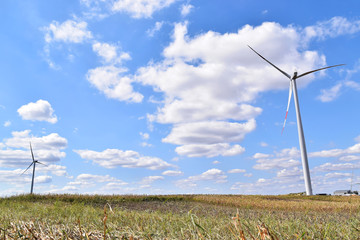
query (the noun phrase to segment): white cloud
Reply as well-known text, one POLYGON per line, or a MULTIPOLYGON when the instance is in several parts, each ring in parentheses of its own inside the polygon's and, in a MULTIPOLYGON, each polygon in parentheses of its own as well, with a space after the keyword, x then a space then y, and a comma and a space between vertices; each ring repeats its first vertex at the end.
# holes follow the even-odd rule
POLYGON ((53 21, 49 26, 44 28, 46 32, 45 36, 45 40, 48 44, 54 41, 61 41, 69 43, 81 43, 86 40, 92 38, 92 36, 91 32, 87 30, 87 23, 83 21, 78 22, 73 20, 68 20, 60 24, 56 21, 53 21))
POLYGON ((35 177, 35 179, 34 180, 36 184, 41 184, 48 183, 52 182, 52 178, 53 177, 49 176, 43 175, 45 176, 41 176, 35 177))
MULTIPOLYGON (((304 191, 304 186, 303 175, 302 170, 295 166, 287 166, 284 168, 279 168, 277 172, 275 177, 271 178, 260 178, 255 182, 237 182, 232 185, 231 189, 244 193, 251 194, 251 193, 271 194, 278 193, 276 194, 294 192, 299 192, 304 191), (276 189, 273 187, 276 186, 276 189)), ((252 174, 243 174, 247 177, 252 177, 252 174)))
MULTIPOLYGON (((246 104, 238 104, 231 102, 212 99, 208 99, 208 101, 204 101, 204 99, 197 99, 200 101, 191 98, 187 100, 175 100, 168 104, 166 103, 164 107, 158 111, 155 117, 156 121, 160 123, 181 123, 194 121, 215 120, 229 119, 238 120, 246 120, 257 117, 261 113, 263 109, 246 104)), ((203 96, 206 93, 202 93, 203 96)))
POLYGON ((55 175, 58 176, 66 176, 67 174, 66 170, 66 166, 57 165, 53 164, 49 164, 51 165, 44 166, 42 165, 38 170, 38 171, 43 172, 50 172, 55 175))
POLYGON ((358 20, 354 21, 350 21, 343 17, 341 17, 337 16, 325 21, 319 22, 316 25, 307 27, 304 30, 305 40, 309 41, 310 39, 315 38, 322 40, 323 40, 329 37, 333 38, 339 36, 347 34, 352 34, 356 33, 360 31, 360 21, 358 20))
POLYGON ((337 157, 355 154, 360 154, 360 143, 356 143, 356 144, 352 146, 345 149, 334 149, 326 150, 315 152, 310 153, 309 156, 312 157, 323 157, 327 158, 332 157, 337 157))
POLYGON ((187 144, 176 148, 175 151, 180 155, 184 155, 190 157, 202 157, 204 156, 209 158, 219 156, 219 155, 224 156, 232 156, 237 155, 242 153, 246 150, 245 149, 239 145, 230 146, 232 145, 225 143, 221 143, 217 144, 187 144))
POLYGON ((141 181, 140 184, 145 185, 149 185, 153 183, 155 181, 162 180, 165 178, 162 176, 146 176, 148 177, 144 177, 141 181))
POLYGON ((299 179, 301 178, 303 174, 302 170, 297 167, 293 167, 295 168, 286 168, 281 170, 277 172, 277 178, 282 179, 299 179))
POLYGON ((247 171, 244 169, 232 169, 227 172, 229 173, 244 173, 247 171))
POLYGON ((341 161, 356 161, 360 160, 360 155, 345 155, 347 156, 343 156, 338 159, 341 161))
MULTIPOLYGON (((32 162, 29 143, 31 141, 35 158, 35 159, 47 164, 59 161, 66 156, 65 152, 61 152, 61 148, 62 149, 66 148, 67 144, 67 140, 56 133, 53 133, 45 136, 39 137, 30 136, 30 130, 27 130, 19 132, 12 132, 13 138, 4 139, 3 144, 4 148, 0 149, 0 167, 26 167, 32 162)), ((55 171, 55 169, 47 168, 43 165, 39 165, 39 170, 42 169, 50 171, 55 171)))
POLYGON ((11 125, 11 121, 5 121, 3 126, 5 127, 9 127, 11 125))
POLYGON ((181 15, 184 17, 188 15, 194 7, 193 5, 189 4, 183 4, 181 7, 181 15))
POLYGON ((274 155, 264 154, 258 153, 254 155, 254 159, 258 159, 256 161, 256 165, 253 166, 254 169, 260 170, 281 169, 286 169, 296 167, 300 165, 300 160, 296 160, 300 157, 300 153, 297 149, 297 148, 294 147, 290 149, 284 149, 279 152, 275 152, 274 155))
POLYGON ((326 179, 334 179, 338 178, 351 177, 351 173, 345 173, 333 172, 331 173, 327 173, 325 176, 326 179))
POLYGON ((339 83, 329 89, 323 89, 322 88, 321 93, 317 98, 322 102, 329 102, 334 100, 340 95, 340 91, 343 86, 343 84, 341 83, 339 83))
POLYGON ((0 170, 0 181, 3 183, 16 184, 14 185, 24 184, 29 181, 31 181, 31 178, 27 177, 29 176, 21 175, 24 170, 25 169, 16 169, 14 170, 0 170))
POLYGON ((162 174, 162 175, 169 176, 178 176, 183 175, 183 172, 182 171, 168 170, 166 172, 165 170, 162 174))
POLYGON ((322 172, 339 171, 343 171, 355 169, 360 169, 360 163, 352 164, 354 163, 337 163, 339 164, 333 163, 326 163, 319 166, 314 167, 313 171, 314 169, 315 173, 317 171, 322 172))
POLYGON ((164 23, 165 22, 156 22, 154 27, 148 30, 147 29, 147 34, 149 37, 153 37, 154 36, 156 32, 160 31, 164 23))
POLYGON ((92 45, 93 51, 97 53, 99 56, 103 57, 106 62, 110 62, 116 58, 117 56, 117 51, 116 47, 107 43, 103 43, 97 42, 92 45))
POLYGON ((359 143, 360 143, 360 135, 358 136, 354 139, 354 140, 359 143))
POLYGON ((256 153, 253 155, 254 160, 255 159, 264 158, 268 158, 272 156, 270 154, 256 153))
POLYGON ((112 10, 116 12, 120 11, 121 12, 126 12, 130 14, 133 18, 150 18, 154 12, 158 11, 170 5, 176 1, 174 0, 116 0, 112 6, 112 10))
POLYGON ((344 85, 350 88, 355 90, 360 91, 360 84, 354 81, 346 81, 345 80, 344 85))
POLYGON ((256 126, 255 120, 250 120, 244 124, 238 123, 233 123, 221 121, 198 122, 179 124, 175 125, 171 132, 167 137, 163 139, 163 142, 175 144, 182 146, 176 148, 176 152, 181 155, 185 155, 191 157, 199 157, 201 156, 212 157, 220 155, 225 156, 231 156, 243 153, 245 149, 239 145, 235 145, 231 146, 228 142, 237 142, 242 141, 246 134, 254 130, 256 126))
POLYGON ((120 63, 124 60, 128 60, 132 58, 130 56, 128 53, 122 52, 118 53, 119 50, 117 46, 111 44, 98 42, 95 42, 92 46, 94 52, 97 53, 98 56, 102 57, 105 62, 108 63, 120 63))
POLYGON ((68 182, 68 186, 79 186, 83 188, 86 187, 92 187, 99 183, 101 184, 103 183, 107 183, 106 186, 108 188, 118 188, 122 186, 129 184, 125 182, 116 178, 112 177, 109 175, 101 175, 85 174, 81 174, 77 176, 75 180, 69 183, 68 182))
POLYGON ((288 176, 278 176, 271 179, 260 178, 255 182, 237 182, 231 186, 231 190, 236 190, 237 192, 249 194, 275 194, 273 193, 282 194, 287 194, 291 192, 300 192, 304 191, 304 184, 302 179, 300 175, 296 174, 293 175, 289 174, 288 176), (276 186, 276 189, 273 187, 276 186))
POLYGON ((87 74, 87 80, 96 88, 100 91, 104 93, 108 98, 116 99, 120 101, 136 102, 137 103, 142 101, 143 95, 139 93, 134 91, 132 85, 133 80, 126 76, 122 76, 123 73, 127 71, 127 69, 110 65, 111 66, 106 66, 98 67, 94 69, 90 69, 87 74))
POLYGON ((213 168, 213 169, 208 170, 199 175, 191 176, 185 179, 180 180, 176 182, 176 185, 183 188, 192 187, 196 187, 198 182, 203 181, 212 181, 216 183, 223 183, 227 182, 227 177, 225 173, 221 170, 213 168))
POLYGON ((108 168, 114 168, 119 166, 126 168, 145 168, 153 170, 168 168, 174 166, 158 158, 154 157, 142 156, 138 153, 130 150, 124 151, 117 149, 106 149, 105 151, 99 152, 88 150, 73 150, 79 154, 81 158, 91 160, 96 163, 103 167, 108 168))
POLYGON ((150 136, 148 133, 144 133, 140 132, 140 137, 141 135, 142 139, 147 140, 151 137, 150 136))
POLYGON ((20 116, 25 120, 40 121, 46 121, 53 124, 57 122, 57 118, 55 114, 54 116, 54 111, 49 102, 41 99, 36 102, 35 103, 31 102, 27 104, 20 107, 17 111, 20 116))
MULTIPOLYGON (((163 51, 164 60, 156 63, 152 62, 145 67, 139 68, 135 79, 142 84, 152 86, 154 90, 164 94, 164 99, 155 113, 148 116, 149 120, 164 124, 173 124, 173 128, 168 136, 163 139, 164 142, 181 145, 175 149, 178 154, 194 157, 201 156, 209 157, 240 154, 245 150, 238 145, 231 145, 242 140, 246 134, 256 129, 255 118, 261 113, 263 109, 252 105, 259 93, 271 90, 288 89, 288 81, 254 54, 246 45, 248 43, 287 72, 296 67, 300 70, 304 71, 325 65, 325 57, 314 51, 302 51, 302 34, 293 26, 283 27, 279 24, 266 22, 257 27, 245 26, 234 33, 228 33, 222 34, 210 31, 192 37, 187 34, 187 23, 179 23, 175 25, 172 42, 163 51), (220 135, 215 139, 214 127, 221 130, 220 135), (249 128, 238 129, 242 121, 249 128), (234 132, 238 137, 223 133, 234 132), (272 48, 263 47, 270 44, 272 48), (205 139, 210 135, 209 142, 205 139), (214 147, 220 150, 213 150, 214 147)), ((315 76, 310 76, 303 79, 300 84, 305 87, 315 76)))
POLYGON ((323 89, 321 90, 321 94, 317 97, 320 101, 325 102, 329 102, 334 100, 339 97, 342 91, 341 90, 345 88, 348 88, 352 90, 359 91, 360 91, 360 85, 358 82, 350 80, 353 76, 353 75, 358 73, 360 70, 360 61, 357 61, 352 69, 347 69, 344 71, 346 75, 345 76, 345 80, 342 81, 338 83, 334 86, 329 89, 323 89))

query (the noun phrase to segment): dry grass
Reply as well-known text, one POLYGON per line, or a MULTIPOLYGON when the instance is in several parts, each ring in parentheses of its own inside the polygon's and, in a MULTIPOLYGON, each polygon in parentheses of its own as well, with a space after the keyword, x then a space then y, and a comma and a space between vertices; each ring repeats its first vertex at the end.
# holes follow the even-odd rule
POLYGON ((360 239, 360 199, 356 198, 324 196, 304 197, 298 196, 250 196, 228 195, 142 196, 94 196, 72 195, 23 195, 15 197, 0 199, 0 239, 258 239, 360 239))

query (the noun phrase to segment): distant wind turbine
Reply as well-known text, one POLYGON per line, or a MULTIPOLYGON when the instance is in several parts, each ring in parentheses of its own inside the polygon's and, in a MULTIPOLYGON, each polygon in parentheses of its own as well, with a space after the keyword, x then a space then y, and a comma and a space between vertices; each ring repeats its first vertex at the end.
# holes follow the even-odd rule
POLYGON ((31 189, 30 194, 34 193, 33 192, 34 179, 35 173, 35 168, 37 163, 40 164, 45 165, 46 167, 46 165, 42 163, 37 160, 35 160, 32 148, 31 141, 30 143, 30 148, 33 162, 32 160, 32 162, 28 167, 21 175, 23 175, 33 164, 33 171, 32 178, 31 189))
POLYGON ((292 77, 288 74, 273 64, 249 46, 248 46, 251 50, 283 74, 290 79, 289 94, 288 103, 284 122, 282 132, 285 126, 289 108, 290 103, 292 94, 294 91, 294 97, 297 120, 299 142, 301 153, 302 162, 304 178, 305 182, 306 192, 307 195, 313 195, 310 175, 306 148, 304 135, 301 118, 298 97, 297 93, 296 80, 299 78, 314 72, 334 67, 345 65, 346 64, 340 64, 326 67, 314 70, 298 75, 296 71, 294 72, 292 77))

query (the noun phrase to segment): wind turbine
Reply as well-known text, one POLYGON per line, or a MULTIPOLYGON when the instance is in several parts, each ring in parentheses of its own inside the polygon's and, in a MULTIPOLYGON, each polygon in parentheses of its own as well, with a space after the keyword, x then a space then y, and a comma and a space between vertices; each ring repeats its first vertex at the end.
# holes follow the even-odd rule
POLYGON ((297 91, 296 80, 297 79, 304 76, 314 72, 334 67, 345 65, 346 64, 340 64, 326 67, 306 72, 302 74, 298 75, 296 71, 294 72, 292 77, 288 74, 276 66, 261 55, 248 45, 248 47, 264 60, 274 67, 288 78, 290 79, 289 94, 287 109, 282 131, 283 131, 285 126, 289 108, 290 103, 292 94, 294 91, 294 98, 297 120, 297 122, 299 141, 303 170, 304 177, 306 190, 306 195, 313 195, 310 175, 306 147, 304 135, 301 118, 297 91))
POLYGON ((32 148, 31 141, 30 143, 30 148, 33 162, 32 160, 32 162, 28 167, 21 175, 23 175, 33 164, 33 171, 32 178, 31 189, 30 194, 34 193, 33 192, 34 179, 35 173, 35 168, 37 163, 40 164, 45 165, 46 167, 46 165, 42 163, 37 160, 35 160, 32 148))

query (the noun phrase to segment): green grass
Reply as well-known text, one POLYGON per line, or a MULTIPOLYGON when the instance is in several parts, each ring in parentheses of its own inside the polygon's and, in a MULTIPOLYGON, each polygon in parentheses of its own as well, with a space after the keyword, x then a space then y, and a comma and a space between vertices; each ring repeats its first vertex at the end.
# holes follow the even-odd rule
POLYGON ((132 196, 70 195, 22 195, 0 199, 0 239, 171 239, 360 239, 360 197, 310 196, 312 197, 290 195, 278 196, 207 195, 132 196))

